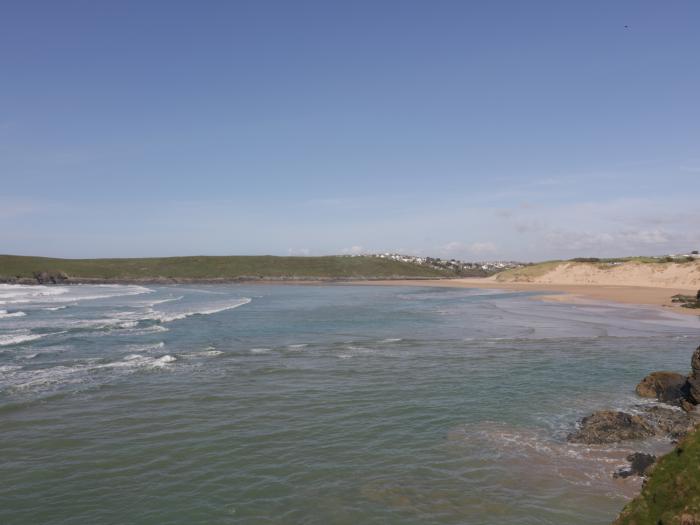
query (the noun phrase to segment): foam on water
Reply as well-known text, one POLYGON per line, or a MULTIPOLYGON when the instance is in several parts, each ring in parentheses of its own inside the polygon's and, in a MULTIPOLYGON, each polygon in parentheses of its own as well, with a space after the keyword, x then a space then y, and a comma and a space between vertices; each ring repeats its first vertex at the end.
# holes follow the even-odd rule
POLYGON ((135 352, 148 352, 161 349, 165 347, 165 342, 161 341, 153 344, 134 345, 130 345, 126 348, 130 351, 135 352))
POLYGON ((68 292, 68 287, 53 287, 34 285, 26 285, 0 284, 0 304, 9 304, 48 300, 68 292))
POLYGON ((156 320, 165 323, 184 319, 191 316, 198 315, 210 315, 233 309, 251 303, 251 298, 241 298, 233 302, 228 302, 223 304, 190 310, 175 312, 167 312, 152 310, 142 319, 156 320))
POLYGON ((76 384, 93 383, 92 373, 103 371, 117 371, 125 373, 129 373, 144 369, 162 369, 177 361, 175 357, 167 354, 159 357, 144 356, 140 354, 130 354, 120 360, 102 363, 94 359, 86 359, 81 362, 70 365, 58 365, 45 368, 31 369, 16 366, 8 365, 0 376, 0 391, 23 391, 76 384))
POLYGON ((153 292, 153 290, 142 286, 132 285, 83 285, 61 286, 0 284, 0 304, 24 304, 31 303, 35 304, 76 302, 124 296, 138 295, 153 292))
POLYGON ((7 334, 0 334, 0 346, 5 346, 18 345, 23 343, 40 339, 52 334, 34 334, 24 331, 7 334))
POLYGON ((19 317, 23 317, 26 316, 26 313, 22 311, 11 312, 11 313, 6 310, 0 309, 0 319, 7 318, 19 317))

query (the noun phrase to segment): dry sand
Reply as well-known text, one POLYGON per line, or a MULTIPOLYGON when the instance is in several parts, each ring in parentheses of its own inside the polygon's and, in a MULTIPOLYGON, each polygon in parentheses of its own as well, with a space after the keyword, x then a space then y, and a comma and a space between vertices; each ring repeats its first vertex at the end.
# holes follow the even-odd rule
POLYGON ((678 264, 653 264, 629 263, 608 267, 583 263, 563 263, 539 275, 525 275, 515 276, 503 274, 488 278, 475 278, 432 280, 372 281, 357 284, 371 284, 468 288, 487 288, 517 291, 556 292, 558 294, 544 294, 537 296, 538 299, 568 302, 608 301, 668 308, 678 313, 700 316, 700 311, 681 307, 670 300, 674 294, 695 295, 700 287, 700 263, 678 264))
POLYGON ((673 309, 675 312, 694 315, 700 315, 700 311, 681 307, 671 301, 671 297, 676 294, 694 295, 698 289, 650 287, 625 285, 621 286, 586 284, 551 284, 516 282, 501 282, 488 278, 469 278, 465 279, 360 281, 351 283, 365 285, 409 286, 445 287, 460 288, 484 288, 514 291, 558 292, 558 294, 545 294, 535 297, 538 299, 574 303, 593 301, 607 301, 631 304, 648 305, 673 309))

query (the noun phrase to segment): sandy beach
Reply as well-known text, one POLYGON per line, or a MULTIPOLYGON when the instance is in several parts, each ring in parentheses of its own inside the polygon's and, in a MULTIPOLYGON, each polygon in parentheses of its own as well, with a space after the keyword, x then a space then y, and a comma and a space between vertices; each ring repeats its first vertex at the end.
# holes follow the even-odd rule
POLYGON ((490 278, 464 278, 462 279, 430 280, 396 280, 374 281, 360 281, 351 283, 362 285, 417 286, 496 289, 516 291, 553 292, 555 293, 536 296, 541 300, 575 303, 579 302, 602 301, 644 305, 667 308, 679 313, 691 315, 700 315, 700 311, 681 307, 670 300, 674 294, 696 295, 697 289, 636 286, 628 285, 568 284, 556 284, 525 282, 503 282, 490 278))

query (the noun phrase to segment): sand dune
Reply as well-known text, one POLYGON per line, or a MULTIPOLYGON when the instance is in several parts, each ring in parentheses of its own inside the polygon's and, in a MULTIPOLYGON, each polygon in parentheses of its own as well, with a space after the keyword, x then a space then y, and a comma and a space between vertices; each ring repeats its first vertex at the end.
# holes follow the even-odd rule
POLYGON ((614 265, 594 263, 566 262, 560 263, 546 263, 511 272, 504 272, 495 276, 493 280, 500 282, 526 282, 544 284, 588 285, 601 285, 696 289, 700 287, 700 261, 684 263, 651 263, 631 262, 619 263, 614 265))

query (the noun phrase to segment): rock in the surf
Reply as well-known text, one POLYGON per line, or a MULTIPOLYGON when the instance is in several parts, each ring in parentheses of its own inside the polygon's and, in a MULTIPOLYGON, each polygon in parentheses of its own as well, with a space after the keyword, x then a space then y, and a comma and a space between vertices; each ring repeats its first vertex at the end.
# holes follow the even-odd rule
POLYGON ((647 398, 655 398, 663 402, 678 406, 686 399, 688 389, 686 376, 675 372, 661 371, 656 371, 646 376, 636 387, 636 392, 639 396, 647 398))
POLYGON ((582 419, 579 429, 567 436, 567 440, 572 443, 601 444, 614 443, 622 441, 644 439, 656 434, 655 430, 650 423, 640 416, 618 411, 602 410, 582 419))
POLYGON ((656 456, 650 454, 637 452, 627 456, 627 461, 631 462, 629 467, 620 469, 612 475, 615 478, 626 478, 632 476, 647 476, 651 470, 656 461, 656 456))

